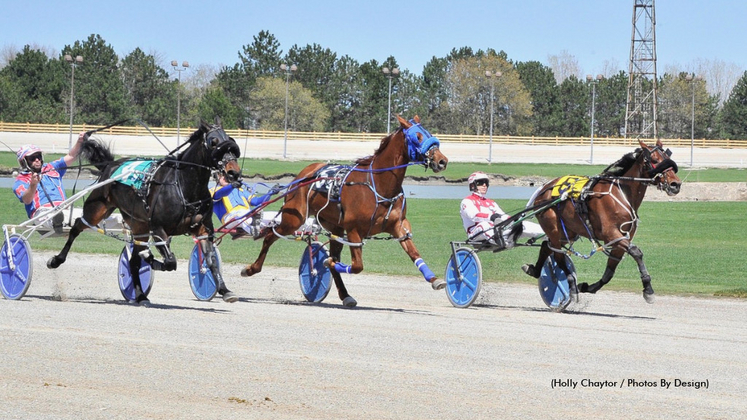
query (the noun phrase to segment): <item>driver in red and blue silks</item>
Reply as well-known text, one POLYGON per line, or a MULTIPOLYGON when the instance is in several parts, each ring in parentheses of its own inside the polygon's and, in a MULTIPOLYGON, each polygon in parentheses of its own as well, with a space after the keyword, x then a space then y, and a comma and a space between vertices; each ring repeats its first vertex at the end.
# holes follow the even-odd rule
MULTIPOLYGON (((78 139, 65 156, 50 163, 44 163, 43 152, 38 146, 31 144, 24 145, 16 153, 21 170, 13 185, 13 192, 24 205, 29 218, 33 218, 53 209, 65 200, 66 196, 62 183, 62 179, 68 167, 80 154, 81 146, 85 139, 85 133, 80 133, 78 139)), ((62 223, 62 214, 58 212, 59 220, 55 220, 55 225, 62 223)))

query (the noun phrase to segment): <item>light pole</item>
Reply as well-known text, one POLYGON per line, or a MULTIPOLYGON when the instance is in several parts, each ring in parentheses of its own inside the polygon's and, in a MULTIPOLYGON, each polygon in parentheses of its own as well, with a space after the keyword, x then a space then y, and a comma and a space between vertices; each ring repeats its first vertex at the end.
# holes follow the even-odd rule
POLYGON ((292 73, 296 72, 298 68, 295 64, 291 65, 290 67, 283 63, 279 68, 286 73, 286 84, 285 107, 284 129, 285 131, 284 139, 283 158, 285 159, 287 155, 287 148, 288 126, 288 109, 289 87, 289 80, 292 73))
POLYGON ((695 99, 695 84, 693 83, 700 79, 695 77, 691 74, 686 75, 686 80, 690 83, 692 92, 692 97, 691 120, 691 145, 690 162, 690 166, 693 167, 694 157, 694 121, 695 99))
POLYGON ((65 61, 69 62, 71 65, 71 81, 70 104, 70 130, 69 145, 68 149, 72 148, 73 128, 74 104, 74 73, 76 65, 83 62, 83 58, 79 55, 74 58, 71 55, 67 54, 64 57, 65 61))
POLYGON ((492 152, 493 130, 494 101, 494 78, 498 78, 502 76, 502 72, 499 71, 493 72, 486 70, 485 75, 490 81, 491 90, 490 91, 490 116, 489 139, 489 152, 488 163, 492 165, 492 152))
POLYGON ((177 100, 177 146, 181 145, 180 144, 180 102, 181 80, 181 72, 186 70, 189 68, 189 64, 187 61, 183 61, 181 67, 178 66, 177 60, 172 60, 171 64, 174 70, 178 72, 177 100))
POLYGON ((586 81, 592 84, 592 94, 591 117, 591 123, 590 146, 590 164, 593 164, 593 148, 594 136, 595 114, 595 89, 596 85, 599 81, 603 80, 603 76, 599 73, 596 77, 596 80, 593 79, 591 75, 586 75, 586 81))
POLYGON ((388 96, 388 106, 387 129, 387 135, 390 131, 391 115, 391 103, 392 81, 393 78, 398 76, 400 72, 399 68, 395 67, 390 70, 388 67, 383 67, 382 70, 383 74, 389 79, 388 96))

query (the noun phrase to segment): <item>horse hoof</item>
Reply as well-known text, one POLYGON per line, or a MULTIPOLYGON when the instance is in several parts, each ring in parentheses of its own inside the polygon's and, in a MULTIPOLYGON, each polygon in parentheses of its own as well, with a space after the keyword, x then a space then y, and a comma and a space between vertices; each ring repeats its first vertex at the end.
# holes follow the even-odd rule
POLYGON ((234 293, 229 291, 221 295, 224 302, 231 303, 238 301, 238 296, 234 293))
POLYGON ((446 286, 446 281, 442 279, 436 278, 435 278, 431 280, 431 285, 434 291, 435 290, 441 290, 445 288, 446 286))
POLYGON ((655 303, 655 295, 652 293, 648 293, 644 292, 643 295, 643 296, 645 300, 648 304, 651 304, 655 303))
POLYGON ((47 262, 47 268, 51 269, 55 269, 59 267, 60 263, 57 259, 56 257, 51 257, 47 262))
POLYGON ((243 277, 249 277, 253 274, 249 269, 245 268, 243 270, 242 268, 240 275, 243 277))
POLYGON ((329 257, 323 261, 323 265, 325 268, 332 269, 334 266, 334 261, 332 257, 329 257))
POLYGON ((533 265, 531 264, 523 264, 521 268, 526 274, 532 277, 539 277, 535 275, 535 270, 533 265))
POLYGON ((357 301, 353 298, 351 296, 347 296, 342 302, 345 307, 351 308, 357 306, 357 301))

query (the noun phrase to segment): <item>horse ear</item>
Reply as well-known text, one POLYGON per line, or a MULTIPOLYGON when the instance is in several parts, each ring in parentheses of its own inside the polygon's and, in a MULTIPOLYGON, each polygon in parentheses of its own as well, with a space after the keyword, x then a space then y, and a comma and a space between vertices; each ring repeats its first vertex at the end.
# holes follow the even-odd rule
POLYGON ((215 119, 215 124, 218 126, 222 127, 222 122, 220 117, 216 116, 215 119))
POLYGON ((657 147, 663 150, 663 144, 660 139, 657 139, 656 144, 657 147))
POLYGON ((410 122, 403 118, 398 114, 396 116, 401 126, 405 129, 412 127, 410 122))
POLYGON ((203 131, 207 132, 209 129, 209 125, 205 120, 201 118, 200 121, 200 129, 203 131))
POLYGON ((639 143, 641 147, 641 148, 646 149, 648 149, 648 147, 643 141, 639 139, 639 143))

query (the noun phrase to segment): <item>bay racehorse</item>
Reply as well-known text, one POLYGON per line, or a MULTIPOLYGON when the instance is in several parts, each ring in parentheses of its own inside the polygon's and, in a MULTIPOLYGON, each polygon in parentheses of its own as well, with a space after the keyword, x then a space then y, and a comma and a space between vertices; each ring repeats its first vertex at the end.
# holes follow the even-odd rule
POLYGON ((198 238, 208 264, 218 284, 218 291, 226 302, 234 302, 239 298, 227 289, 220 273, 213 246, 212 199, 208 186, 213 170, 221 170, 229 181, 240 181, 241 170, 236 161, 240 154, 240 149, 233 138, 229 137, 218 122, 214 126, 203 122, 182 146, 187 148, 176 155, 172 154, 161 159, 115 159, 108 147, 92 139, 86 139, 82 147, 81 156, 95 166, 101 173, 98 183, 111 178, 130 168, 132 175, 93 190, 84 203, 82 217, 77 219, 71 228, 68 239, 60 253, 47 262, 48 268, 56 268, 64 262, 73 243, 82 230, 97 225, 116 209, 120 210, 124 221, 131 229, 134 245, 129 264, 136 296, 135 303, 148 306, 149 301, 141 286, 139 269, 143 256, 154 269, 169 271, 176 270, 177 260, 170 248, 170 236, 188 234, 198 238), (164 261, 155 260, 148 250, 148 241, 152 238, 164 261))
MULTIPOLYGON (((554 254, 555 260, 568 276, 571 299, 577 300, 578 292, 595 293, 611 280, 620 261, 626 253, 634 259, 638 266, 643 286, 643 296, 648 303, 653 303, 654 291, 651 285, 651 279, 643 260, 643 251, 632 242, 638 226, 638 209, 642 202, 648 186, 652 185, 672 196, 680 192, 681 182, 676 173, 678 169, 669 150, 665 150, 659 139, 652 148, 639 140, 640 147, 606 168, 600 175, 591 178, 571 177, 586 183, 577 198, 569 197, 536 216, 548 239, 542 243, 537 262, 533 265, 527 264, 521 268, 535 278, 539 277, 542 266, 549 255, 554 254), (574 241, 582 236, 588 238, 608 255, 607 266, 601 279, 593 284, 582 283, 577 285, 576 279, 567 267, 565 257, 574 241)), ((528 206, 539 205, 553 201, 559 192, 561 177, 546 184, 535 193, 528 206)))
POLYGON ((260 272, 269 248, 280 237, 289 236, 305 223, 307 217, 312 216, 334 237, 347 239, 330 241, 330 258, 326 263, 330 268, 340 298, 345 306, 352 307, 358 303, 348 293, 339 273, 360 273, 363 269, 362 250, 363 240, 381 233, 387 233, 397 240, 427 281, 437 290, 445 288, 445 281, 437 278, 424 262, 412 240, 412 228, 406 217, 406 202, 402 187, 407 167, 413 164, 421 164, 435 172, 445 170, 449 159, 440 152, 440 141, 421 126, 419 116, 409 121, 397 116, 401 127, 382 140, 378 149, 370 156, 356 160, 354 165, 332 165, 324 163, 314 163, 303 169, 291 184, 300 186, 289 190, 279 214, 280 220, 278 224, 264 232, 264 241, 259 255, 254 263, 246 266, 241 272, 241 276, 250 276, 260 272), (350 266, 339 261, 344 243, 350 246, 351 260, 350 266))

